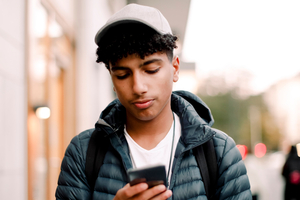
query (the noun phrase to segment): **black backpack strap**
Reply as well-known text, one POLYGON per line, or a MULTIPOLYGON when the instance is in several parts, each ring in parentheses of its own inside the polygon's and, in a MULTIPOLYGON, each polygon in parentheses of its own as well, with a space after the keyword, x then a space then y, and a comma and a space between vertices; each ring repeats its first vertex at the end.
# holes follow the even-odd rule
POLYGON ((87 179, 88 182, 92 191, 93 191, 98 174, 101 166, 102 166, 105 154, 106 154, 109 142, 107 138, 103 137, 103 134, 101 134, 95 129, 90 139, 87 151, 86 157, 85 172, 87 179))
POLYGON ((197 163, 200 170, 201 175, 203 179, 204 184, 206 193, 209 200, 212 199, 216 190, 217 178, 218 169, 217 164, 216 156, 214 146, 213 139, 212 139, 202 145, 198 146, 192 150, 196 158, 197 163))

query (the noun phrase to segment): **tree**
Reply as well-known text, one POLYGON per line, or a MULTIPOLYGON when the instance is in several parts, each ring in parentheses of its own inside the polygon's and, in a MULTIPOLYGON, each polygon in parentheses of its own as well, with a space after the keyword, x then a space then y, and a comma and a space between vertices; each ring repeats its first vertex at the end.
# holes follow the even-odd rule
MULTIPOLYGON (((237 144, 245 144, 251 152, 254 141, 253 140, 251 145, 251 125, 249 116, 251 107, 257 108, 258 112, 257 119, 258 117, 258 132, 259 136, 257 142, 264 142, 269 150, 277 150, 279 145, 280 137, 279 130, 270 113, 263 99, 262 94, 256 95, 255 96, 249 95, 249 89, 243 87, 249 84, 245 83, 245 81, 249 81, 249 78, 240 78, 234 83, 229 84, 231 85, 226 84, 226 76, 213 76, 207 78, 199 89, 198 96, 208 105, 212 112, 215 122, 213 127, 222 130, 233 138, 237 144)), ((247 76, 247 73, 242 73, 240 77, 247 76)))

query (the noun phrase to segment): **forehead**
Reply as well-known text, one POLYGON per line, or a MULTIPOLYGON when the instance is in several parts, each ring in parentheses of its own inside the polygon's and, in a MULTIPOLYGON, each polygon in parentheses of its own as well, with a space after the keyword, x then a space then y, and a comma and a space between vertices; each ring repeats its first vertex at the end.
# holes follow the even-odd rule
POLYGON ((169 60, 165 52, 160 52, 149 55, 148 55, 143 58, 142 58, 137 54, 132 54, 122 58, 118 60, 114 63, 109 62, 109 65, 110 69, 117 66, 128 67, 134 66, 138 65, 138 66, 150 64, 156 62, 154 63, 160 62, 162 63, 169 62, 169 60), (149 62, 151 63, 148 63, 149 62))

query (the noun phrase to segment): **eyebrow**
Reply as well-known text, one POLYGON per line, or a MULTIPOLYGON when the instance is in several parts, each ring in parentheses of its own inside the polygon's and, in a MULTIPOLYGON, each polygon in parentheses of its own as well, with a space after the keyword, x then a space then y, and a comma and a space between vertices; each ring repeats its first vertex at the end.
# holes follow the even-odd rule
MULTIPOLYGON (((143 63, 138 66, 141 67, 157 62, 161 62, 163 60, 161 59, 153 59, 146 61, 143 63)), ((128 70, 129 68, 130 67, 120 66, 114 65, 116 66, 112 66, 111 71, 124 70, 128 70)))
POLYGON ((128 68, 129 67, 116 66, 112 66, 111 69, 111 71, 123 70, 127 70, 128 68))
POLYGON ((161 59, 152 59, 150 60, 149 60, 140 65, 140 67, 151 64, 151 63, 160 62, 163 60, 161 59))

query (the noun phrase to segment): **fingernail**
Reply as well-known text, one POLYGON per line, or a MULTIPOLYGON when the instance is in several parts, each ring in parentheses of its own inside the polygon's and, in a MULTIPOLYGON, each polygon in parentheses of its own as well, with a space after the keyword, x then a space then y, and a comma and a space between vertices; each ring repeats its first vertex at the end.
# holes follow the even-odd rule
POLYGON ((167 194, 169 197, 172 196, 172 192, 173 191, 169 190, 168 189, 167 194))
POLYGON ((159 185, 157 186, 160 191, 162 191, 166 190, 166 187, 163 185, 159 185))
POLYGON ((148 187, 149 186, 145 183, 142 183, 140 187, 144 190, 146 190, 148 187))

